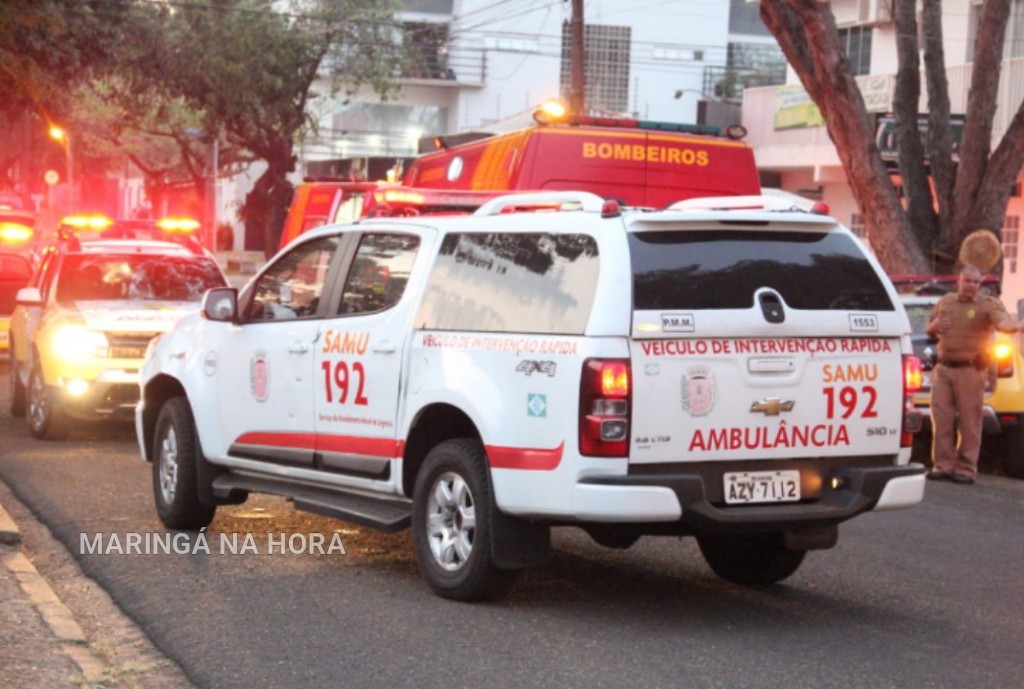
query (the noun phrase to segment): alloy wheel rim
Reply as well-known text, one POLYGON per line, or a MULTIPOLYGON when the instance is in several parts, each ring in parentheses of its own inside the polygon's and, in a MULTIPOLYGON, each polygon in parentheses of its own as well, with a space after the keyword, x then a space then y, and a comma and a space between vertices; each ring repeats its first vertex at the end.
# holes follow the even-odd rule
POLYGON ((462 477, 453 472, 445 472, 436 479, 431 489, 427 505, 426 524, 427 540, 436 564, 448 572, 455 572, 462 568, 471 557, 475 534, 475 506, 472 494, 468 485, 462 477))
POLYGON ((31 376, 28 399, 28 414, 33 429, 40 430, 45 426, 49 410, 42 379, 38 374, 31 376))
POLYGON ((176 493, 178 466, 176 434, 173 426, 169 426, 166 431, 161 441, 159 464, 159 486, 163 502, 168 505, 172 504, 176 493))

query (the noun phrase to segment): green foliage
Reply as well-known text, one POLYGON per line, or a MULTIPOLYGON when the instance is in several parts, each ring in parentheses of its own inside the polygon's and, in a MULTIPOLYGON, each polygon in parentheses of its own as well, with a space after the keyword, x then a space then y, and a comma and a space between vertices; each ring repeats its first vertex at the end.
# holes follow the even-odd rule
MULTIPOLYGON (((267 172, 254 193, 266 198, 248 198, 243 215, 252 218, 277 217, 291 190, 284 176, 295 169, 294 140, 312 123, 311 107, 318 98, 343 93, 349 96, 365 85, 387 99, 397 92, 392 80, 400 68, 399 31, 392 15, 400 4, 391 0, 210 0, 166 3, 149 0, 0 0, 0 108, 0 132, 16 130, 12 123, 38 112, 37 128, 44 120, 60 122, 75 134, 76 159, 94 170, 124 164, 125 156, 146 174, 150 185, 191 178, 200 185, 210 139, 217 137, 222 169, 257 159, 267 163, 267 172)), ((0 181, 6 163, 0 154, 0 181)), ((268 237, 280 229, 265 228, 268 237)))

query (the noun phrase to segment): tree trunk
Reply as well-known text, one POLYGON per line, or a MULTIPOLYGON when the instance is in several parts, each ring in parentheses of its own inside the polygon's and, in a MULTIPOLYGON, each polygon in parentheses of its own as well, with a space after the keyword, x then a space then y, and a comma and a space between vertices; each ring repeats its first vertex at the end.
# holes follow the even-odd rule
POLYGON ((840 157, 855 199, 863 214, 871 244, 881 264, 889 273, 926 272, 930 267, 901 206, 880 156, 861 93, 854 79, 838 39, 838 33, 829 4, 808 0, 761 0, 761 18, 777 40, 805 88, 821 110, 830 136, 840 157))
POLYGON ((272 168, 268 169, 256 182, 246 198, 242 211, 245 230, 245 246, 247 250, 262 251, 268 259, 276 253, 284 219, 293 188, 284 175, 272 168))
POLYGON ((893 107, 899 168, 909 221, 918 243, 927 252, 930 248, 937 228, 928 172, 925 166, 925 153, 918 121, 918 106, 921 94, 919 50, 917 36, 916 0, 896 0, 894 4, 897 55, 899 66, 896 77, 893 107))
POLYGON ((949 245, 948 238, 952 237, 953 194, 956 177, 956 166, 953 159, 953 140, 951 124, 951 110, 944 54, 941 11, 943 6, 941 0, 923 0, 921 20, 928 99, 928 147, 929 165, 934 187, 934 196, 937 209, 937 227, 925 246, 931 250, 935 261, 935 272, 940 274, 951 273, 955 267, 955 256, 939 251, 939 245, 949 245))
MULTIPOLYGON (((1005 35, 1011 0, 987 0, 982 6, 978 27, 974 61, 965 117, 965 124, 959 152, 960 160, 954 192, 953 235, 944 239, 939 248, 955 255, 963 238, 978 227, 986 216, 986 209, 979 206, 980 196, 988 165, 1005 35)), ((1000 236, 1005 202, 1001 207, 998 227, 989 227, 1000 236)), ((992 197, 988 190, 984 196, 992 197)))

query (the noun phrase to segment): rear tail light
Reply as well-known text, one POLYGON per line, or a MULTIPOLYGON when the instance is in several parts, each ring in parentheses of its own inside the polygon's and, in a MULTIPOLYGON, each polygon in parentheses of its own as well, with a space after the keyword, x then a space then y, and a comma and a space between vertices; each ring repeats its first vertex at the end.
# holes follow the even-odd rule
POLYGON ((583 365, 581 380, 579 418, 579 443, 581 456, 627 457, 630 427, 631 381, 629 361, 625 359, 587 359, 583 365))
POLYGON ((923 386, 923 374, 921 361, 916 356, 910 355, 903 355, 903 361, 904 383, 904 392, 905 396, 911 396, 920 390, 923 386))
POLYGON ((1014 372, 1013 359, 1013 346, 1008 343, 997 343, 993 348, 992 352, 997 376, 1001 378, 1005 378, 1013 376, 1014 372))
POLYGON ((903 376, 904 410, 901 439, 901 447, 912 447, 913 435, 922 429, 923 422, 922 413, 914 408, 912 396, 923 387, 923 375, 921 361, 914 355, 903 355, 903 376))

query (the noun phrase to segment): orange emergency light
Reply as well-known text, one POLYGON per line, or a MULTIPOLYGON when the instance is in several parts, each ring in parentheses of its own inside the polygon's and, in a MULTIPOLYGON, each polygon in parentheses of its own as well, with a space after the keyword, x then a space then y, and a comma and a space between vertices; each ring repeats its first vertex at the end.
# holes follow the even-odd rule
POLYGON ((0 243, 6 244, 17 245, 26 243, 32 239, 34 233, 31 227, 19 223, 9 222, 0 222, 0 243))
POLYGON ((198 230, 200 226, 199 221, 193 218, 181 217, 167 217, 161 219, 156 222, 157 227, 165 232, 170 233, 191 234, 198 230))
POLYGON ((65 228, 69 228, 74 231, 82 231, 86 230, 101 231, 110 227, 113 223, 112 219, 103 215, 74 215, 64 217, 59 224, 65 228))

